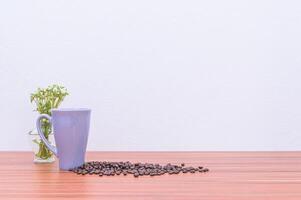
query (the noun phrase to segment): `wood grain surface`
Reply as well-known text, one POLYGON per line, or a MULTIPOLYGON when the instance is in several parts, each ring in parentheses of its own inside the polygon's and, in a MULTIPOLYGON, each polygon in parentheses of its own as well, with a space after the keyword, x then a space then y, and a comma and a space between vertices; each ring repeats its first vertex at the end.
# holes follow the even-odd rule
POLYGON ((217 200, 301 200, 301 152, 91 152, 87 153, 87 161, 96 160, 144 162, 150 162, 162 164, 179 164, 183 162, 191 166, 204 166, 210 169, 210 173, 205 173, 170 175, 165 175, 157 177, 140 177, 126 176, 100 177, 93 175, 84 176, 59 170, 56 162, 52 164, 34 164, 32 152, 0 152, 0 199, 71 199, 75 200, 84 199, 96 199, 123 200, 128 199, 135 200, 139 199, 148 200, 152 199, 187 200, 194 199, 217 200))

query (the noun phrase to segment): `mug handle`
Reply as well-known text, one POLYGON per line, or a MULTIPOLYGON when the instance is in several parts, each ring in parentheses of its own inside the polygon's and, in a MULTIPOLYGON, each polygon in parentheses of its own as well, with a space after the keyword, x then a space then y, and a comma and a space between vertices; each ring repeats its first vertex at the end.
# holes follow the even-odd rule
POLYGON ((55 146, 51 145, 47 139, 45 137, 43 132, 41 128, 41 119, 46 118, 44 119, 48 119, 50 124, 53 123, 50 121, 52 121, 50 116, 46 114, 41 114, 37 119, 36 123, 36 127, 39 135, 42 141, 46 146, 53 154, 57 156, 57 150, 55 146))

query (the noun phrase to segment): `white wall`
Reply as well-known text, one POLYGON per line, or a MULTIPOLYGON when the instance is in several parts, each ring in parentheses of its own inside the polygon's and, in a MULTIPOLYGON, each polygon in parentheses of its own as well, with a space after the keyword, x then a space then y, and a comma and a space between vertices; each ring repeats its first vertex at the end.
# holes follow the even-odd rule
POLYGON ((43 87, 53 83, 59 83, 66 86, 71 94, 64 103, 62 107, 90 107, 93 111, 88 150, 301 150, 301 2, 297 0, 279 1, 272 0, 244 1, 240 0, 190 1, 154 1, 126 0, 108 1, 70 0, 28 1, 1 0, 0 5, 0 96, 1 108, 0 117, 1 129, 0 150, 30 150, 26 133, 33 127, 37 114, 32 112, 33 107, 29 102, 29 94, 39 86, 43 87))

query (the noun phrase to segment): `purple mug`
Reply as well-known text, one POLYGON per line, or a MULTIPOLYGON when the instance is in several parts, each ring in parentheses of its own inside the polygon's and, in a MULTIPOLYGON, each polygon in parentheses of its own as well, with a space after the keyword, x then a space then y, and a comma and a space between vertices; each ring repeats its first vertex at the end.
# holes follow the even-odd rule
POLYGON ((85 155, 87 144, 90 122, 90 117, 91 109, 51 109, 52 117, 46 114, 43 114, 38 117, 36 122, 37 130, 42 140, 50 151, 51 151, 58 157, 59 161, 59 168, 63 170, 68 170, 77 167, 81 165, 85 162, 85 155), (51 124, 52 124, 56 147, 50 144, 45 137, 41 129, 41 119, 48 119, 51 124))

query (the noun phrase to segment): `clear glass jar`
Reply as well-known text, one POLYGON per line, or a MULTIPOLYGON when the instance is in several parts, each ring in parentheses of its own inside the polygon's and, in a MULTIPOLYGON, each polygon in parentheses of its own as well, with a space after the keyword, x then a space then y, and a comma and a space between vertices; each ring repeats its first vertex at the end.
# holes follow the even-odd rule
MULTIPOLYGON (((28 135, 29 141, 34 153, 34 163, 51 163, 55 161, 55 157, 54 155, 46 146, 41 140, 39 135, 35 128, 28 133, 28 135)), ((48 141, 53 145, 55 145, 53 133, 50 133, 48 137, 48 141)))

